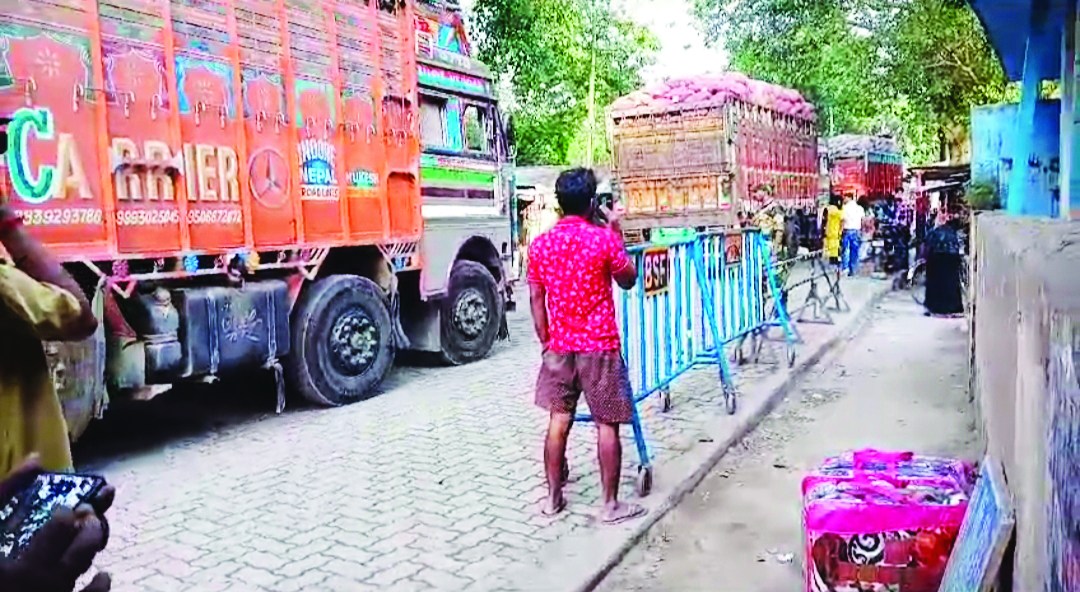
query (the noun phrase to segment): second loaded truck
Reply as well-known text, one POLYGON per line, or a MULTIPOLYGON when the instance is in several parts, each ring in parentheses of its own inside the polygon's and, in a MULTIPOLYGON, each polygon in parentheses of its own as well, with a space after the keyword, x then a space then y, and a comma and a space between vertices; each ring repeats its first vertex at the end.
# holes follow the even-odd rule
POLYGON ((627 211, 625 229, 645 231, 660 227, 736 227, 738 212, 751 214, 774 200, 789 207, 811 207, 816 203, 818 178, 818 146, 814 108, 796 91, 749 79, 739 73, 722 73, 668 81, 619 99, 611 108, 611 131, 615 165, 615 184, 627 211))

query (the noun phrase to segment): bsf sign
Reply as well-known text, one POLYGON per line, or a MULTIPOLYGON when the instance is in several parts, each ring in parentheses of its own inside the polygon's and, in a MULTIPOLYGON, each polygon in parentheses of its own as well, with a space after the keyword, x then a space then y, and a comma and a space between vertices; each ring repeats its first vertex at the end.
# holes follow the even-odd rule
POLYGON ((670 257, 668 248, 654 248, 645 250, 643 260, 644 268, 643 277, 645 296, 651 296, 664 292, 668 289, 670 274, 670 257))
POLYGON ((736 233, 730 233, 725 235, 725 244, 724 248, 725 264, 729 266, 736 265, 740 263, 742 259, 743 241, 743 235, 740 231, 736 233))

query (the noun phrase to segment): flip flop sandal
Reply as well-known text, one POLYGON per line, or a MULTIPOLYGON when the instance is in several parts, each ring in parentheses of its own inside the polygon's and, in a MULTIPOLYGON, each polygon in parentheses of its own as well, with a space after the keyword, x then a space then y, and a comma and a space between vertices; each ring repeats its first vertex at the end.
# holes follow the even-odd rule
POLYGON ((565 497, 560 500, 560 502, 553 508, 549 508, 545 505, 541 510, 541 514, 546 517, 554 517, 558 515, 564 511, 567 505, 565 497))
POLYGON ((643 516, 647 513, 647 509, 642 506, 634 504, 625 504, 625 512, 612 518, 600 520, 603 525, 617 525, 643 516))

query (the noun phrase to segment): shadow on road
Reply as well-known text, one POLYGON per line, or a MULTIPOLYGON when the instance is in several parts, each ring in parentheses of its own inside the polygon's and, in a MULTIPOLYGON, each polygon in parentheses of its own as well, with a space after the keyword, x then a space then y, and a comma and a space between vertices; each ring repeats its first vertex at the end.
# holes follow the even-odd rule
MULTIPOLYGON (((227 378, 213 384, 181 384, 149 401, 142 402, 118 401, 111 404, 101 420, 94 421, 73 448, 77 467, 90 467, 123 457, 140 455, 179 441, 208 437, 229 428, 274 418, 275 386, 271 373, 263 371, 227 378)), ((373 397, 378 397, 397 389, 423 384, 423 379, 447 367, 440 355, 425 353, 399 352, 393 369, 373 397)), ((511 333, 510 341, 497 341, 489 358, 508 354, 513 356, 519 347, 530 347, 532 342, 531 316, 516 311, 508 316, 511 333)), ((301 398, 289 396, 284 414, 311 411, 319 409, 301 398)))
MULTIPOLYGON (((181 384, 149 401, 121 401, 112 403, 100 420, 94 421, 73 448, 76 466, 93 465, 116 457, 146 452, 175 441, 204 436, 229 427, 273 416, 275 401, 275 389, 273 380, 269 373, 255 373, 246 376, 226 379, 214 384, 181 384)), ((301 409, 303 405, 290 401, 290 410, 301 409)))
MULTIPOLYGON (((147 453, 163 446, 183 440, 210 436, 225 429, 274 417, 275 385, 270 372, 252 372, 243 376, 231 377, 212 384, 181 384, 149 401, 119 401, 111 403, 101 420, 94 421, 73 448, 77 467, 95 466, 117 458, 147 453)), ((399 352, 393 369, 373 398, 398 388, 404 388, 447 365, 439 355, 425 353, 399 352)), ((289 395, 285 414, 319 409, 299 397, 289 395)), ((505 342, 496 344, 493 355, 509 347, 505 342)))

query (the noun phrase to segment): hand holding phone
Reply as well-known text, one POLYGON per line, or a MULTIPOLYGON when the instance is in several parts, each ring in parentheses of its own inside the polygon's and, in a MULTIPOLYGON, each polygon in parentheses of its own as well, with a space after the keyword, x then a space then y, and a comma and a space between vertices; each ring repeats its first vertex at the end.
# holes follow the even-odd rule
POLYGON ((603 205, 600 206, 600 212, 603 216, 606 227, 616 232, 621 232, 621 220, 625 214, 625 209, 619 204, 613 204, 613 208, 609 208, 603 205))
MULTIPOLYGON (((94 558, 107 542, 107 524, 101 515, 111 504, 114 492, 101 477, 90 475, 74 475, 42 472, 36 460, 32 459, 0 482, 0 546, 4 556, 0 560, 0 590, 7 592, 72 592, 77 579, 90 568, 94 558)), ((107 574, 99 573, 82 592, 108 592, 111 584, 107 574)))

